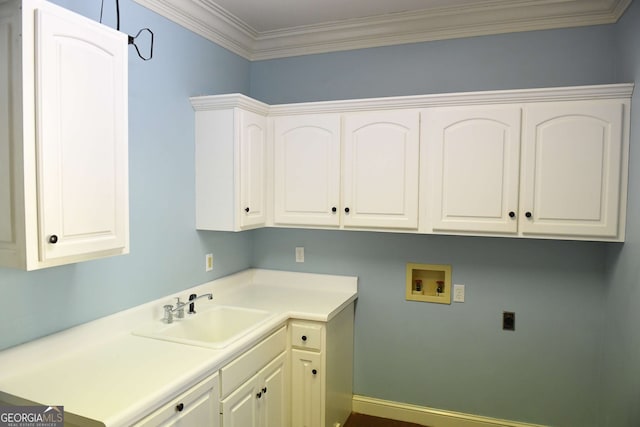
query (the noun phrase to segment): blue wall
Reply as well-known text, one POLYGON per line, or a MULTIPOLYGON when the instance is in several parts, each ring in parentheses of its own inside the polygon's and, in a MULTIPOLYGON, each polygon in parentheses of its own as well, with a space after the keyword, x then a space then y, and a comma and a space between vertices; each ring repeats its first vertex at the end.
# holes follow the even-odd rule
MULTIPOLYGON (((248 92, 250 63, 237 56, 130 1, 121 3, 122 30, 134 35, 140 28, 149 27, 154 31, 156 41, 153 61, 142 62, 131 47, 129 61, 129 145, 131 254, 123 256, 31 272, 0 268, 0 293, 3 303, 0 312, 0 349, 4 348, 107 315, 213 279, 249 267, 252 243, 250 233, 241 234, 201 232, 195 230, 194 114, 187 97, 195 95, 234 92, 248 92), (204 254, 214 253, 215 267, 212 273, 204 273, 204 254)), ((98 20, 100 1, 72 0, 59 0, 55 2, 98 20)), ((105 2, 105 24, 114 25, 112 2, 105 2)))
MULTIPOLYGON (((146 26, 157 34, 153 61, 143 62, 130 50, 130 163, 131 255, 26 273, 0 268, 0 294, 5 302, 0 313, 0 350, 251 266, 360 276, 360 293, 356 313, 355 393, 368 396, 488 416, 559 426, 588 426, 637 427, 640 423, 640 345, 635 326, 639 324, 638 259, 640 248, 640 200, 638 196, 640 155, 633 145, 640 133, 640 110, 634 110, 628 238, 624 245, 616 244, 358 232, 266 229, 236 234, 194 231, 193 113, 187 98, 192 95, 239 92, 273 103, 480 90, 610 83, 638 80, 640 69, 640 6, 634 4, 618 25, 535 32, 423 43, 256 62, 252 64, 135 4, 132 0, 122 0, 122 30, 131 34, 146 26), (466 284, 467 303, 445 306, 404 301, 404 264, 409 261, 452 264, 454 282, 466 284), (517 312, 516 332, 502 332, 499 320, 504 309, 517 312), (204 253, 213 252, 216 264, 212 273, 203 272, 204 253), (305 246, 306 263, 294 263, 295 246, 305 246)), ((54 0, 97 20, 100 1, 54 0)), ((104 21, 113 26, 113 12, 107 9, 104 21)))
POLYGON ((611 25, 568 30, 541 31, 403 45, 262 61, 253 64, 251 70, 251 96, 268 103, 279 103, 454 92, 500 89, 513 89, 612 83, 615 66, 615 34, 611 25))
MULTIPOLYGON (((615 246, 608 248, 608 264, 605 336, 604 383, 603 398, 604 406, 602 426, 640 426, 640 344, 640 335, 637 330, 640 323, 640 243, 640 95, 637 85, 632 102, 630 168, 628 207, 627 214, 627 238, 624 246, 615 246)), ((619 43, 618 78, 622 80, 640 82, 640 4, 635 1, 617 25, 619 43)))
MULTIPOLYGON (((355 393, 376 398, 545 425, 585 427, 598 425, 601 409, 603 338, 606 286, 605 254, 608 248, 619 248, 618 244, 348 232, 268 229, 255 232, 253 264, 257 267, 359 275, 360 295, 356 310, 355 393), (466 303, 445 306, 404 301, 405 262, 452 264, 454 283, 466 284, 466 303), (501 315, 503 310, 516 311, 516 332, 501 331, 501 315), (305 264, 294 263, 295 246, 305 246, 305 264)), ((616 82, 617 34, 615 25, 562 30, 543 31, 433 42, 264 61, 253 64, 251 71, 251 95, 269 103, 275 103, 444 92, 610 83, 616 82)))

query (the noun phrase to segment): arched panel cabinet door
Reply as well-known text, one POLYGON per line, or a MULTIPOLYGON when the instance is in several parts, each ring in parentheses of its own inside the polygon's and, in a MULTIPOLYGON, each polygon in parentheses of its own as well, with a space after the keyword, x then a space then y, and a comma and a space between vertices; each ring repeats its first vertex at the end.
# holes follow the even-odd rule
POLYGON ((343 165, 343 208, 341 213, 344 227, 417 229, 418 223, 419 140, 419 112, 414 110, 350 113, 344 116, 343 137, 344 150, 343 165))
POLYGON ((32 270, 129 253, 128 199, 128 68, 127 35, 44 0, 6 0, 0 3, 0 130, 0 258, 0 266, 32 270))
POLYGON ((127 169, 127 74, 126 35, 112 30, 95 22, 58 8, 36 8, 36 120, 37 174, 40 257, 43 261, 88 253, 124 248, 127 243, 127 169))
POLYGON ((338 227, 340 216, 338 212, 340 205, 340 114, 314 114, 274 117, 274 224, 329 226, 338 227))
POLYGON ((486 232, 510 234, 517 233, 518 220, 517 216, 520 161, 521 108, 517 106, 481 106, 477 107, 455 107, 431 108, 422 114, 422 130, 424 140, 430 142, 423 148, 427 150, 425 173, 429 174, 432 194, 430 209, 434 231, 486 232))
POLYGON ((263 225, 266 220, 266 206, 267 132, 266 117, 252 112, 236 109, 236 120, 238 120, 239 138, 238 142, 239 152, 240 209, 238 211, 240 215, 239 222, 241 229, 252 228, 263 225))
POLYGON ((534 234, 593 237, 617 237, 619 232, 623 158, 623 128, 624 104, 619 101, 591 101, 587 102, 562 102, 527 106, 524 124, 523 143, 521 202, 521 233, 534 234))

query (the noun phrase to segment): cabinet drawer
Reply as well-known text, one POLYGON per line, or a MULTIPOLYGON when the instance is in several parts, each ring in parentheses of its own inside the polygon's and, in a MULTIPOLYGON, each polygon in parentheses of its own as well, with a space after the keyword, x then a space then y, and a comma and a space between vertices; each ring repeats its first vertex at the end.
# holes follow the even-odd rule
POLYGON ((286 325, 282 328, 225 366, 220 370, 221 386, 221 398, 225 397, 266 365, 286 349, 286 325))
POLYGON ((217 391, 218 377, 217 372, 182 394, 176 397, 166 404, 141 420, 135 423, 133 427, 154 427, 167 424, 174 425, 171 420, 175 421, 180 418, 184 418, 184 420, 214 420, 218 415, 218 395, 217 391))
POLYGON ((290 325, 291 341, 291 345, 298 348, 312 350, 322 350, 322 335, 323 325, 319 323, 296 321, 292 321, 290 325))

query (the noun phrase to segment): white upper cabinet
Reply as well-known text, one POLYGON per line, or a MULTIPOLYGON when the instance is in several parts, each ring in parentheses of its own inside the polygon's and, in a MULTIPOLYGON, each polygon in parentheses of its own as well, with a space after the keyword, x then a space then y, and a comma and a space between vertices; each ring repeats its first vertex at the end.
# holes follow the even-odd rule
POLYGON ((630 102, 633 84, 606 85, 397 97, 269 106, 238 94, 191 98, 196 112, 197 225, 198 229, 233 230, 263 226, 303 227, 578 240, 624 241, 625 230, 628 166, 630 102))
POLYGON ((338 211, 340 203, 340 115, 334 114, 275 117, 273 121, 274 157, 274 224, 325 226, 339 226, 340 218, 338 211))
POLYGON ((11 180, 2 179, 0 194, 4 212, 0 229, 0 265, 22 268, 29 270, 129 252, 128 217, 127 35, 42 0, 7 1, 0 6, 2 49, 11 46, 9 50, 1 50, 3 69, 10 69, 17 78, 11 80, 4 72, 0 81, 2 97, 1 108, 11 111, 15 120, 8 128, 3 127, 0 139, 4 175, 11 174, 11 180), (7 94, 12 94, 13 103, 7 104, 7 94))
POLYGON ((527 106, 523 131, 522 184, 521 211, 526 217, 520 220, 522 234, 532 234, 615 238, 619 235, 620 221, 624 221, 624 217, 620 218, 623 182, 623 163, 624 135, 623 131, 624 105, 621 101, 594 101, 590 102, 561 102, 527 106))
POLYGON ((238 110, 236 116, 240 133, 239 145, 240 149, 239 157, 240 165, 239 171, 240 195, 240 205, 241 209, 239 222, 242 229, 264 225, 266 220, 266 180, 267 166, 266 162, 267 156, 267 126, 265 117, 251 112, 238 110))
POLYGON ((345 227, 417 229, 418 221, 419 113, 414 110, 399 110, 348 114, 344 116, 343 143, 343 223, 345 227))
POLYGON ((485 107, 456 107, 434 108, 423 113, 422 128, 424 173, 432 183, 432 193, 426 200, 424 208, 431 210, 433 230, 452 231, 471 231, 515 234, 517 230, 517 220, 520 154, 520 131, 521 109, 517 106, 489 106, 485 107))
POLYGON ((196 200, 196 228, 203 230, 238 231, 266 225, 267 131, 266 111, 261 113, 264 105, 241 95, 225 95, 220 103, 220 97, 195 97, 190 99, 195 111, 195 124, 196 142, 195 146, 196 200))

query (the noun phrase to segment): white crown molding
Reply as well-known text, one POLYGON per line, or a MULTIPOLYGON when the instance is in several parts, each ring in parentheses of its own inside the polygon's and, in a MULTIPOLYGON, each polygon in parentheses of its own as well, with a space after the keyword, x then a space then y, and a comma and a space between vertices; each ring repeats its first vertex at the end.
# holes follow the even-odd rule
POLYGON ((257 114, 266 115, 269 113, 270 109, 269 105, 256 100, 245 95, 237 93, 231 93, 233 94, 228 94, 204 96, 198 96, 189 98, 193 108, 196 111, 218 110, 234 108, 241 108, 245 110, 253 112, 257 114))
POLYGON ((557 101, 573 101, 603 99, 630 99, 634 89, 634 83, 616 84, 509 90, 468 92, 375 98, 269 105, 240 94, 229 94, 193 97, 189 99, 195 111, 240 108, 271 117, 289 115, 356 112, 363 111, 400 109, 413 109, 434 107, 529 103, 557 101))
POLYGON ((365 18, 347 20, 317 25, 302 26, 273 31, 258 32, 210 0, 134 0, 142 5, 249 60, 260 60, 418 42, 516 32, 615 23, 633 0, 496 0, 486 3, 461 7, 443 7, 365 18))

